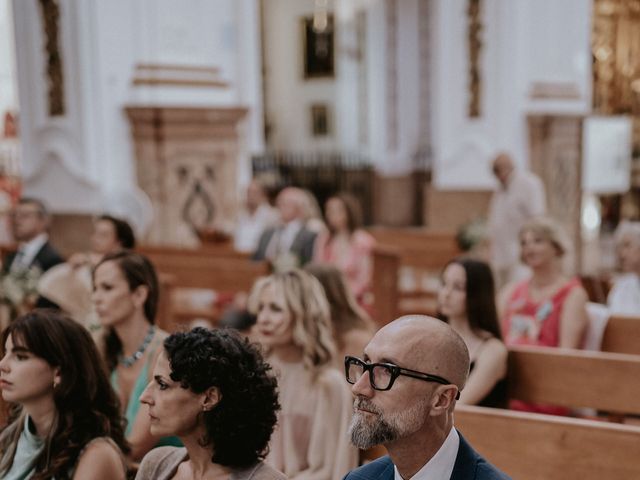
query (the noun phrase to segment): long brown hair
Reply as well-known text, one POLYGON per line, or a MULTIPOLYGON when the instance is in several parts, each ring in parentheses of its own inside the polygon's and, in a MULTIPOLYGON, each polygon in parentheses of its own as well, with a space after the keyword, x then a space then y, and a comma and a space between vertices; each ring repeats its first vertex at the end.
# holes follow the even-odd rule
MULTIPOLYGON (((45 446, 34 462, 35 472, 31 480, 67 479, 69 471, 73 469, 83 448, 94 438, 110 436, 125 454, 130 450, 124 435, 124 420, 120 413, 119 401, 112 389, 95 345, 88 331, 71 319, 59 312, 50 310, 35 310, 13 321, 2 334, 2 350, 9 336, 15 345, 20 345, 60 370, 61 381, 53 391, 56 415, 50 431, 45 438, 45 446)), ((18 441, 24 426, 26 414, 20 405, 16 404, 12 408, 9 424, 0 432, 0 451, 5 453, 0 464, 0 477, 8 472, 13 462, 18 441)))
POLYGON ((335 235, 336 233, 335 229, 330 224, 326 216, 326 203, 333 199, 339 200, 345 208, 347 219, 347 228, 350 234, 352 234, 363 225, 362 216, 362 210, 358 199, 350 193, 340 192, 328 198, 325 204, 325 222, 329 230, 331 236, 335 235))
MULTIPOLYGON (((157 275, 151 262, 145 256, 135 252, 126 250, 107 254, 102 259, 96 266, 93 271, 94 282, 95 280, 95 272, 102 264, 112 261, 117 265, 127 282, 130 292, 141 286, 147 287, 147 297, 143 306, 145 318, 152 324, 154 324, 157 310, 159 294, 159 285, 157 275)), ((115 369, 117 365, 119 356, 122 352, 122 343, 120 339, 113 328, 109 328, 104 338, 105 343, 104 348, 107 365, 110 371, 115 369)))
POLYGON ((331 314, 331 319, 334 331, 339 348, 344 348, 344 343, 343 338, 346 333, 355 329, 368 329, 373 330, 373 324, 370 318, 367 314, 358 304, 353 294, 349 291, 342 272, 334 266, 326 264, 320 264, 316 263, 306 265, 303 269, 318 279, 324 290, 330 306, 331 314))

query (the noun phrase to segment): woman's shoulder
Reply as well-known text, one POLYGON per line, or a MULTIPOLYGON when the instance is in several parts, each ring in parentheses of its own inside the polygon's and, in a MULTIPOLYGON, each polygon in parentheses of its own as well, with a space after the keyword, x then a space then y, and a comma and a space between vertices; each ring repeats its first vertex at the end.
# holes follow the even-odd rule
POLYGON ((145 455, 141 463, 135 480, 154 479, 163 472, 170 471, 182 462, 186 456, 186 449, 183 447, 173 447, 168 446, 164 447, 158 447, 153 449, 145 455))
POLYGON ((123 454, 115 442, 109 437, 97 437, 90 441, 79 454, 77 464, 75 471, 74 478, 84 478, 84 475, 95 470, 103 472, 114 478, 121 473, 123 479, 126 471, 126 466, 123 454))
POLYGON ((361 248, 366 248, 370 249, 374 247, 376 243, 375 238, 371 234, 366 231, 362 229, 358 229, 353 232, 352 236, 352 240, 353 244, 361 248))
POLYGON ((231 477, 235 480, 286 480, 287 478, 284 474, 263 462, 259 462, 254 468, 244 471, 241 474, 231 477))

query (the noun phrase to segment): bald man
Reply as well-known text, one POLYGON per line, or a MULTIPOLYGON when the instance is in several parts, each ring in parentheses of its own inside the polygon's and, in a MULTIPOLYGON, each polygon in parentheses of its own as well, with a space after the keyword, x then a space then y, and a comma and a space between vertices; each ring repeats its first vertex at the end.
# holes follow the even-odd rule
POLYGON ((425 480, 502 480, 510 478, 480 457, 453 427, 453 413, 459 393, 464 387, 469 371, 469 354, 463 339, 444 322, 427 316, 413 315, 400 318, 380 329, 365 348, 363 358, 347 357, 345 361, 347 377, 354 395, 354 412, 349 431, 352 443, 365 450, 381 443, 387 448, 388 455, 350 472, 344 480, 397 480, 402 479, 425 480))
POLYGON ((306 227, 304 217, 305 195, 304 191, 296 187, 286 187, 276 197, 276 205, 280 218, 280 225, 274 228, 267 229, 260 237, 257 248, 253 255, 253 260, 270 260, 275 270, 284 270, 294 267, 301 267, 312 259, 316 234, 306 227))
POLYGON ((492 253, 492 266, 496 275, 496 281, 498 288, 503 287, 506 283, 521 279, 526 273, 526 269, 520 263, 519 231, 524 223, 531 218, 545 213, 545 193, 542 181, 535 175, 529 171, 517 169, 510 155, 503 152, 496 156, 492 163, 492 170, 498 182, 498 187, 492 197, 489 212, 489 231, 491 239, 492 253))

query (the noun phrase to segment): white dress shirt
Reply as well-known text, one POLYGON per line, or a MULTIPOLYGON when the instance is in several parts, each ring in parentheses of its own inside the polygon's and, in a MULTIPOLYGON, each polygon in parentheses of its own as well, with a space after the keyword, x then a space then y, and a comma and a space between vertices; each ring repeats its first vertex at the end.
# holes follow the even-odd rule
MULTIPOLYGON (((455 428, 451 428, 450 432, 441 447, 436 453, 415 475, 411 477, 411 480, 450 480, 457 456, 460 442, 459 436, 455 428)), ((410 480, 402 477, 399 473, 397 468, 394 464, 394 480, 410 480)))
POLYGON ((611 315, 625 315, 636 316, 640 315, 640 277, 634 273, 627 273, 617 278, 608 296, 608 304, 611 315))
POLYGON ((48 235, 45 233, 41 233, 29 241, 20 245, 17 253, 12 262, 10 269, 13 272, 27 269, 31 264, 38 253, 48 240, 48 235))
POLYGON ((489 213, 489 223, 492 245, 493 264, 494 268, 511 268, 519 263, 520 254, 519 231, 526 221, 531 218, 545 213, 545 196, 544 187, 540 179, 531 172, 514 170, 508 179, 506 188, 499 186, 492 196, 489 213))
POLYGON ((244 252, 252 252, 256 250, 261 234, 268 228, 277 224, 278 220, 278 214, 277 210, 267 204, 261 204, 252 215, 247 211, 243 211, 239 216, 234 236, 234 246, 237 251, 244 252))

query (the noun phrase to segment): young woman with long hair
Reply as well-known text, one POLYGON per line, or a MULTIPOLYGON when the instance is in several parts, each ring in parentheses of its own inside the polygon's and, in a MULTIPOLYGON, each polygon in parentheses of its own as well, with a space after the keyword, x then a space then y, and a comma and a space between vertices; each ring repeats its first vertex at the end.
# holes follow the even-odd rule
POLYGON ((506 407, 506 396, 507 350, 502 340, 495 303, 494 281, 490 267, 484 262, 467 258, 459 258, 447 263, 442 275, 442 284, 438 293, 438 306, 440 315, 464 340, 470 353, 471 369, 468 380, 459 400, 462 403, 493 407, 506 407))
POLYGON ((357 450, 348 443, 347 431, 352 409, 351 396, 340 372, 334 366, 335 346, 331 329, 330 310, 323 288, 313 276, 299 269, 294 269, 258 280, 251 291, 249 306, 258 317, 252 333, 267 351, 267 361, 272 364, 278 376, 281 410, 277 427, 272 438, 266 462, 292 479, 318 480, 340 478, 357 465, 357 450))
POLYGON ((371 339, 376 330, 373 322, 363 308, 359 306, 355 298, 347 286, 342 272, 336 267, 332 265, 313 263, 304 267, 305 271, 312 274, 321 283, 330 306, 331 318, 333 329, 334 338, 338 351, 335 359, 342 369, 345 356, 361 356, 366 345, 371 339))
POLYGON ((0 434, 0 477, 6 480, 31 479, 117 480, 125 478, 126 472, 122 452, 128 452, 118 400, 112 389, 92 338, 82 326, 58 312, 46 310, 36 310, 15 320, 2 334, 3 357, 0 363, 0 387, 3 399, 12 405, 9 423, 0 434))

